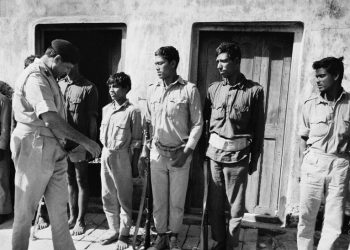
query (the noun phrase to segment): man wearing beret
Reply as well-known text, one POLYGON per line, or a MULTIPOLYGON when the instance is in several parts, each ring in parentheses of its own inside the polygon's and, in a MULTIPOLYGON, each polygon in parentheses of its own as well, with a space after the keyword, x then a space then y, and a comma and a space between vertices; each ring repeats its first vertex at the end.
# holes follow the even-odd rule
POLYGON ((66 40, 57 39, 52 41, 50 46, 42 57, 36 60, 26 68, 16 81, 13 102, 14 115, 17 125, 11 136, 11 151, 16 170, 15 183, 15 205, 12 241, 12 249, 19 250, 28 249, 31 222, 37 205, 42 195, 44 195, 50 219, 54 250, 70 250, 75 249, 69 230, 66 210, 68 201, 67 178, 67 167, 66 152, 63 146, 67 138, 83 146, 94 158, 100 154, 100 148, 98 144, 71 127, 66 121, 66 114, 63 97, 58 86, 57 79, 66 76, 77 62, 79 57, 77 48, 66 40))

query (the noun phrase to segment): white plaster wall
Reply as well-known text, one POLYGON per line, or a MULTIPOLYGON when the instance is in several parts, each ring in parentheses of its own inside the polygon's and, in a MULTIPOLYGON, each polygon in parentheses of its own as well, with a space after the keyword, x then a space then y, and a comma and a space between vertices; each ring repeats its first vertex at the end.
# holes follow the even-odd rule
POLYGON ((311 92, 313 79, 312 62, 326 56, 344 56, 345 71, 344 80, 344 87, 350 90, 350 1, 346 0, 196 0, 59 0, 52 1, 46 0, 0 0, 0 79, 12 85, 23 66, 23 60, 28 55, 34 53, 34 26, 39 23, 77 23, 86 22, 97 23, 102 22, 123 23, 127 24, 127 33, 125 51, 124 71, 131 75, 134 87, 130 94, 130 98, 136 102, 144 97, 147 84, 157 79, 153 65, 153 53, 159 47, 165 45, 172 45, 179 49, 180 55, 180 62, 178 70, 183 77, 187 78, 189 73, 191 34, 192 25, 196 22, 268 22, 301 21, 304 25, 304 31, 301 43, 297 45, 300 50, 297 60, 296 81, 290 83, 296 86, 293 100, 289 102, 288 110, 292 118, 293 136, 289 139, 292 145, 290 155, 290 159, 286 160, 290 168, 290 178, 288 183, 287 202, 287 207, 290 211, 295 210, 298 199, 298 186, 299 168, 297 158, 298 140, 297 133, 298 111, 303 99, 311 92))

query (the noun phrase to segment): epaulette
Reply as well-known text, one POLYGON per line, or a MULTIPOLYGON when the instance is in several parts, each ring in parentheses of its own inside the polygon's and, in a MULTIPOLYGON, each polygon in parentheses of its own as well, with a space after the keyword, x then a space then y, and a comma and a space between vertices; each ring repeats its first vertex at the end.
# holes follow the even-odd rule
POLYGON ((318 98, 318 95, 314 93, 312 94, 307 98, 305 99, 304 103, 306 103, 307 102, 315 99, 318 98))

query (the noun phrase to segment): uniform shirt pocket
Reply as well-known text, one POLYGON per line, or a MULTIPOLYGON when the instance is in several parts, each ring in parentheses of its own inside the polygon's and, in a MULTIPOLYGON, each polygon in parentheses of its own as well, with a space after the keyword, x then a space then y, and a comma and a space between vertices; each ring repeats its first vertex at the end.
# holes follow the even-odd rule
POLYGON ((187 116, 187 100, 182 98, 171 98, 168 100, 167 107, 167 114, 169 117, 177 119, 177 118, 181 118, 187 116))
POLYGON ((216 105, 212 107, 212 114, 211 114, 213 122, 214 121, 219 121, 223 120, 225 116, 226 108, 224 104, 219 104, 221 105, 216 105))
POLYGON ((311 117, 310 118, 310 137, 321 137, 326 135, 328 131, 328 127, 327 117, 324 115, 315 115, 311 117))
POLYGON ((250 107, 248 106, 240 106, 234 105, 230 111, 229 118, 234 121, 241 123, 245 123, 249 121, 250 115, 250 107))

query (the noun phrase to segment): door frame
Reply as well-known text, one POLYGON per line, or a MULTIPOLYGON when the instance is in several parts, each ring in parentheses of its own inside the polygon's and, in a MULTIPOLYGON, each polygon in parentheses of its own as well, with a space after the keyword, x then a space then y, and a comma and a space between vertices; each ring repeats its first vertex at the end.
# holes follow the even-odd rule
POLYGON ((292 141, 297 141, 296 136, 298 116, 297 112, 299 104, 298 94, 301 88, 301 70, 302 48, 304 26, 302 22, 199 22, 193 24, 192 29, 189 69, 189 81, 197 83, 199 50, 200 38, 200 33, 204 31, 254 32, 286 32, 295 34, 292 49, 292 58, 288 91, 283 143, 282 152, 281 171, 279 185, 278 204, 278 208, 275 212, 275 216, 279 217, 280 220, 285 221, 286 211, 289 202, 288 198, 293 191, 290 179, 294 168, 298 167, 298 159, 294 159, 297 154, 295 143, 287 142, 285 138, 292 138, 292 141))

